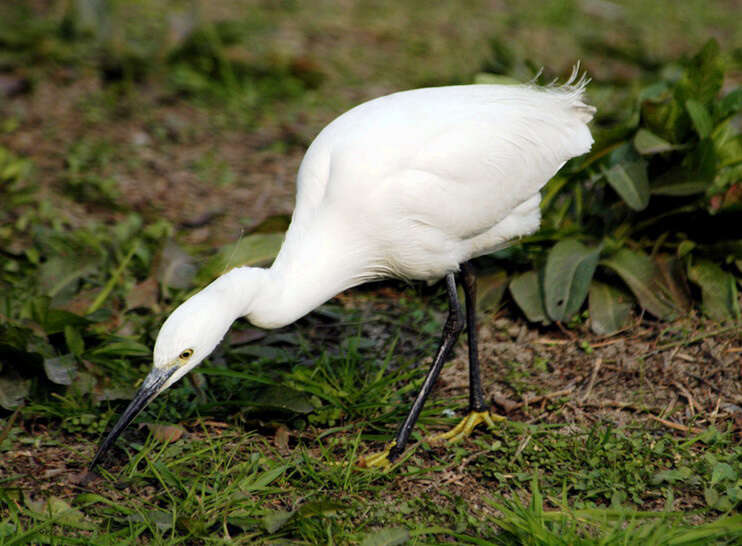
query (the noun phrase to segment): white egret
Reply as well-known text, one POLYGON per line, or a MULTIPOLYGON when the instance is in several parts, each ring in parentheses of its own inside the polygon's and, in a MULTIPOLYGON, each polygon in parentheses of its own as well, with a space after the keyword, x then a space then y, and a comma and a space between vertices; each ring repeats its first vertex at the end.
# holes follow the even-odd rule
POLYGON ((468 260, 504 247, 517 238, 536 231, 540 222, 540 190, 568 159, 588 152, 593 141, 587 125, 596 110, 584 102, 585 79, 576 80, 576 71, 563 86, 507 85, 469 85, 419 89, 396 93, 365 102, 335 119, 320 132, 305 154, 298 173, 295 211, 281 249, 271 268, 238 267, 226 273, 179 306, 163 324, 154 346, 154 365, 137 394, 99 448, 91 464, 91 470, 120 433, 151 400, 200 363, 212 352, 236 319, 242 316, 258 327, 275 328, 292 323, 342 291, 363 283, 388 277, 432 281, 445 278, 450 310, 438 349, 421 390, 388 450, 365 460, 368 465, 384 465, 401 455, 424 403, 463 326, 464 317, 457 300, 454 274, 460 271, 466 298, 470 370, 470 415, 447 438, 459 438, 481 422, 494 424, 482 390, 477 352, 475 316, 475 280, 468 260))

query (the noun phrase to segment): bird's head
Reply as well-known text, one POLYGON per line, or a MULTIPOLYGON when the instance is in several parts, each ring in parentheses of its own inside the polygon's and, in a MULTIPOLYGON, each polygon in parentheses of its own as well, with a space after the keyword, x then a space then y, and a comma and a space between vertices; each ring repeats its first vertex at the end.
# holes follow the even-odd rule
POLYGON ((210 287, 195 295, 175 309, 163 324, 159 332, 154 346, 153 359, 153 373, 159 373, 167 377, 162 386, 162 391, 174 383, 210 355, 222 339, 237 316, 230 312, 230 305, 222 291, 215 290, 210 287))
POLYGON ((154 349, 153 367, 130 403, 101 445, 90 465, 90 470, 96 465, 102 455, 113 443, 134 418, 159 394, 204 360, 216 347, 225 335, 233 321, 241 314, 241 310, 235 304, 235 294, 230 288, 230 279, 224 276, 187 300, 172 312, 159 331, 154 349))

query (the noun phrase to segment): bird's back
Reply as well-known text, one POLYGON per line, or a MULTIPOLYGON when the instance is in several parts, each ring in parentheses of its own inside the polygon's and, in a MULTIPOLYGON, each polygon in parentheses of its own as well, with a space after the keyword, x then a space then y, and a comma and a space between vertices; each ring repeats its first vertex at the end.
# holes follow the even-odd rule
POLYGON ((299 172, 296 208, 286 242, 290 250, 293 238, 304 240, 318 217, 330 214, 339 228, 356 232, 370 258, 366 277, 392 275, 416 278, 436 278, 457 267, 463 261, 496 248, 506 240, 535 231, 539 224, 538 191, 569 158, 588 152, 593 140, 586 125, 595 110, 583 102, 583 81, 558 87, 476 85, 429 88, 397 93, 366 102, 345 113, 324 128, 307 151, 299 172))

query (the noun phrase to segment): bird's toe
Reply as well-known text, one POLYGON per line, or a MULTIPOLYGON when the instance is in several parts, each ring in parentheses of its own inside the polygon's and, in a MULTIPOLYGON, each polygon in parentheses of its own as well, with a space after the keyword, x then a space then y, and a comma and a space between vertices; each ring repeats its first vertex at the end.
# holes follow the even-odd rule
POLYGON ((488 409, 484 411, 472 411, 453 428, 449 431, 444 433, 438 434, 430 438, 430 441, 436 443, 445 442, 452 444, 461 441, 471 435, 475 427, 482 423, 486 424, 488 428, 496 428, 495 422, 506 420, 503 416, 491 413, 488 409))
POLYGON ((385 470, 390 469, 393 463, 389 457, 392 449, 395 445, 395 441, 386 446, 386 448, 382 451, 370 454, 360 458, 358 462, 358 467, 367 469, 374 468, 385 470))

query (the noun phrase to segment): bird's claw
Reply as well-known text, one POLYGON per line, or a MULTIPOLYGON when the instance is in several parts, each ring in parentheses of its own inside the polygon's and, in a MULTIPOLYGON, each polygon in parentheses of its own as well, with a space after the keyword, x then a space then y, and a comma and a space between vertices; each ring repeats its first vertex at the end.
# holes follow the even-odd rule
POLYGON ((460 441, 469 436, 477 425, 484 422, 488 428, 495 428, 495 421, 504 421, 505 417, 492 413, 488 410, 484 411, 472 411, 450 431, 436 435, 430 438, 430 442, 441 442, 445 441, 452 444, 460 441))
POLYGON ((384 450, 376 453, 373 453, 359 459, 358 464, 359 468, 378 468, 383 470, 387 470, 392 466, 392 462, 389 458, 390 451, 396 444, 396 442, 392 442, 386 446, 384 450))

